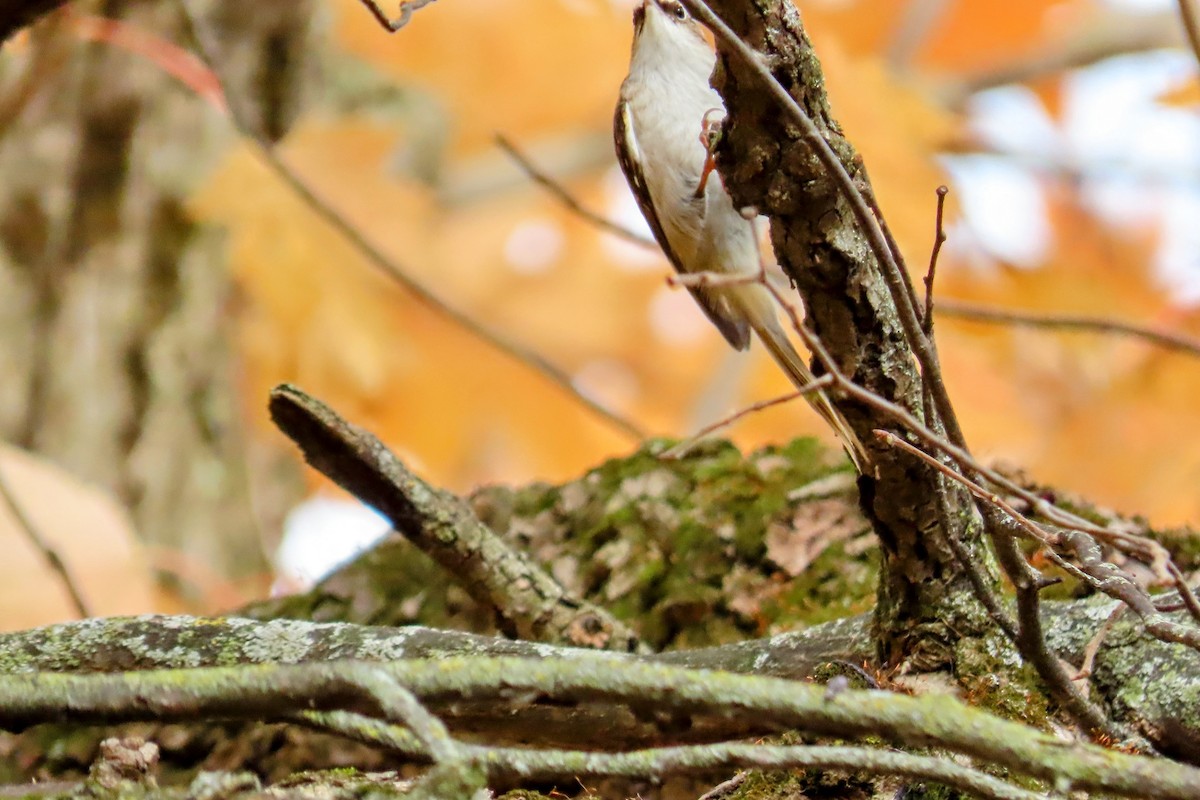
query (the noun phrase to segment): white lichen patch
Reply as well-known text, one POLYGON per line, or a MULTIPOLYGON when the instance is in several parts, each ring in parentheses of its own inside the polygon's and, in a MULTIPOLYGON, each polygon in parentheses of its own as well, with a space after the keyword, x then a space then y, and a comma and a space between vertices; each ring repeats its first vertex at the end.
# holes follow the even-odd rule
POLYGON ((409 640, 418 633, 428 629, 418 627, 397 629, 386 637, 367 640, 358 650, 357 655, 365 660, 386 662, 400 660, 411 657, 409 650, 409 640))
POLYGON ((243 647, 244 656, 253 663, 298 663, 306 659, 311 649, 311 624, 288 620, 274 620, 261 624, 257 637, 250 638, 243 647))
POLYGON ((615 510, 631 501, 641 499, 660 499, 667 496, 670 491, 680 486, 680 479, 666 469, 659 469, 624 479, 609 502, 609 510, 615 510))
POLYGON ((792 466, 792 461, 783 455, 767 453, 763 453, 755 457, 752 462, 759 474, 765 478, 769 478, 774 473, 781 470, 787 469, 792 466))
POLYGON ((584 508, 591 497, 591 493, 583 482, 577 481, 565 485, 560 489, 557 506, 559 511, 564 514, 571 515, 584 508))
POLYGON ((853 492, 856 488, 856 476, 849 472, 837 472, 812 481, 788 492, 787 497, 788 501, 797 502, 817 498, 824 498, 853 492))

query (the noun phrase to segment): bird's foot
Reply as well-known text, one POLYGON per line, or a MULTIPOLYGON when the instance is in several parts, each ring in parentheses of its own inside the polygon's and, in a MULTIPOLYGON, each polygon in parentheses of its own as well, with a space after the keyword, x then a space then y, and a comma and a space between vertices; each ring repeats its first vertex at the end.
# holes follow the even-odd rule
POLYGON ((715 114, 724 115, 724 110, 720 108, 711 108, 704 114, 701 124, 700 142, 705 149, 706 155, 705 160, 694 197, 698 199, 704 196, 708 180, 715 166, 714 152, 722 131, 723 116, 715 120, 711 117, 715 114))

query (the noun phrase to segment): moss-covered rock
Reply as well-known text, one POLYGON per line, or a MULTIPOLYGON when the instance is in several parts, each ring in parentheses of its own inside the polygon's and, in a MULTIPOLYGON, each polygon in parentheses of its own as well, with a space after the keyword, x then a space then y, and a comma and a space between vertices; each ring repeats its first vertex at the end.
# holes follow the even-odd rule
MULTIPOLYGON (((653 648, 695 647, 719 644, 860 612, 872 606, 877 572, 874 541, 858 509, 853 473, 813 439, 799 439, 780 447, 768 447, 745 456, 727 441, 706 441, 681 458, 664 457, 674 442, 652 439, 628 457, 610 460, 563 485, 535 484, 519 488, 484 487, 469 498, 477 515, 495 531, 542 564, 571 592, 588 598, 630 623, 653 648)), ((427 558, 398 537, 392 537, 330 576, 307 594, 256 605, 248 611, 259 619, 278 616, 387 625, 420 624, 492 633, 491 618, 427 558)))

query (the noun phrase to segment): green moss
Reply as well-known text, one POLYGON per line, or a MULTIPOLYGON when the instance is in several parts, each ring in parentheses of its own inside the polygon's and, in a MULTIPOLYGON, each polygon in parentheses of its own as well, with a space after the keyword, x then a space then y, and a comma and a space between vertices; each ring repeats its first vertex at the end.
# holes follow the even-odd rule
POLYGON ((1004 718, 1025 723, 1042 730, 1050 730, 1052 718, 1051 710, 1037 674, 1031 666, 1020 661, 1011 644, 997 631, 987 635, 960 639, 955 652, 955 676, 964 693, 964 700, 1004 718))
MULTIPOLYGON (((835 542, 799 576, 789 576, 768 558, 767 531, 773 527, 808 536, 793 491, 849 469, 810 438, 744 455, 727 441, 704 441, 679 460, 659 457, 676 443, 656 438, 624 458, 614 458, 563 485, 536 484, 515 489, 488 486, 469 498, 479 518, 520 549, 533 555, 572 592, 584 596, 636 625, 639 633, 653 648, 717 645, 774 630, 792 628, 865 610, 872 601, 877 570, 873 551, 849 557, 841 542, 835 542)), ((475 604, 426 557, 395 536, 348 565, 307 594, 256 606, 246 612, 259 618, 286 617, 350 621, 379 625, 422 624, 491 633, 491 613, 475 604)), ((821 497, 835 496, 851 515, 858 513, 854 483, 848 479, 821 497)))
POLYGON ((809 625, 854 615, 868 611, 873 607, 878 576, 878 553, 873 549, 856 557, 847 555, 843 542, 827 547, 798 577, 787 583, 786 588, 763 606, 763 618, 774 628, 800 619, 809 625))

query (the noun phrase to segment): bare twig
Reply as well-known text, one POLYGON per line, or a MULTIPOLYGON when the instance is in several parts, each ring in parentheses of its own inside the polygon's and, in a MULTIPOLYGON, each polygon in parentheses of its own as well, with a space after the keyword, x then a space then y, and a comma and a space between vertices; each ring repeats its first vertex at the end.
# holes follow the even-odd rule
POLYGON ((1178 0, 1178 5, 1186 36, 1194 56, 1200 63, 1200 20, 1193 0, 1178 0))
POLYGON ((0 499, 8 508, 19 530, 42 557, 51 571, 57 575, 79 618, 91 617, 89 607, 69 569, 57 551, 44 536, 29 516, 25 512, 2 472, 0 470, 0 499))
POLYGON ((1178 46, 1181 42, 1178 20, 1170 12, 1152 13, 1107 11, 1102 27, 1080 25, 1068 39, 1030 52, 1025 52, 1007 63, 996 63, 968 76, 949 79, 937 93, 948 107, 960 107, 973 94, 1001 86, 1031 81, 1047 76, 1087 67, 1103 60, 1126 54, 1143 52, 1178 46))
POLYGON ((1096 657, 1104 640, 1117 621, 1129 607, 1122 603, 1117 603, 1109 616, 1085 647, 1082 661, 1077 674, 1074 679, 1079 680, 1090 678, 1093 672, 1096 657))
POLYGON ((947 238, 944 227, 944 213, 945 199, 949 191, 947 186, 941 185, 936 189, 937 201, 935 223, 935 235, 928 270, 924 280, 925 290, 925 299, 923 319, 923 330, 927 336, 931 335, 933 326, 933 292, 938 260, 941 249, 947 238))
POLYGON ((1194 620, 1200 622, 1200 602, 1194 593, 1176 564, 1172 561, 1167 563, 1167 570, 1173 581, 1182 603, 1194 620))
MULTIPOLYGON (((556 750, 514 749, 482 745, 460 745, 458 751, 462 759, 486 765, 489 778, 495 781, 549 782, 567 777, 592 777, 661 778, 669 775, 700 773, 739 767, 762 770, 827 769, 932 781, 966 792, 973 796, 1010 800, 1034 800, 1043 796, 974 770, 940 758, 867 747, 837 746, 778 746, 724 742, 697 746, 659 747, 621 752, 585 752, 577 750, 556 750)), ((437 761, 408 730, 387 722, 342 710, 322 712, 301 712, 296 721, 316 729, 331 732, 374 746, 384 746, 419 762, 437 761)), ((745 779, 745 772, 702 796, 714 800, 724 797, 745 779)))
POLYGON ((659 246, 652 238, 639 234, 587 208, 559 182, 536 167, 527 156, 503 135, 498 135, 494 138, 497 144, 517 165, 528 177, 548 192, 566 208, 587 222, 603 231, 649 249, 659 250, 659 246))
POLYGON ((666 460, 682 458, 688 453, 704 438, 720 430, 725 429, 744 417, 775 406, 790 402, 801 397, 808 391, 815 391, 832 385, 832 379, 827 375, 806 386, 806 392, 795 391, 757 402, 702 428, 691 436, 663 452, 658 458, 666 460))
POLYGON ((1050 314, 1002 309, 955 300, 941 299, 938 305, 938 313, 942 316, 980 322, 1005 324, 1059 330, 1134 337, 1163 348, 1186 353, 1195 356, 1200 356, 1200 339, 1136 324, 1097 316, 1050 314))
MULTIPOLYGON (((981 487, 970 479, 942 465, 935 459, 888 432, 880 431, 880 435, 890 443, 929 463, 964 485, 987 506, 980 506, 986 517, 987 508, 999 508, 1008 518, 999 524, 1013 523, 1047 546, 1047 553, 1061 566, 1096 590, 1123 602, 1141 618, 1148 632, 1162 641, 1182 644, 1200 650, 1200 629, 1181 625, 1165 618, 1145 591, 1114 565, 1104 559, 1101 551, 1092 536, 1078 529, 1066 528, 1051 530, 1032 522, 1001 498, 981 487), (1068 562, 1052 548, 1064 545, 1072 550, 1078 562, 1078 568, 1068 562)), ((1022 636, 1018 643, 1036 653, 1050 674, 1057 670, 1050 663, 1053 657, 1045 646, 1034 649, 1027 643, 1022 645, 1029 622, 1037 612, 1036 605, 1027 599, 1022 618, 1022 636)), ((1005 569, 1018 589, 1019 611, 1022 582, 1011 570, 1019 565, 1010 559, 1005 569)), ((1053 686, 1060 683, 1056 677, 1047 681, 1053 686)), ((993 516, 993 528, 998 528, 997 518, 993 516)), ((1004 542, 997 539, 998 551, 1004 542)), ((1107 726, 1094 726, 1099 730, 1105 730, 1107 726)), ((1028 589, 1034 584, 1025 583, 1028 589)))
POLYGON ((980 770, 956 764, 944 758, 917 755, 879 748, 840 746, 773 746, 761 744, 719 743, 712 745, 657 748, 619 753, 583 753, 576 751, 537 751, 469 746, 481 759, 485 757, 494 778, 510 777, 546 782, 566 776, 643 778, 683 774, 711 773, 722 769, 739 768, 774 771, 807 769, 844 771, 859 774, 900 777, 916 781, 927 781, 959 790, 970 796, 998 800, 1036 800, 1045 796, 988 775, 980 770))
POLYGON ((389 18, 379 5, 373 0, 360 0, 379 24, 390 33, 395 33, 409 23, 413 13, 427 5, 431 4, 435 0, 400 0, 399 14, 394 20, 389 18))
POLYGON ((745 781, 749 773, 743 771, 736 774, 734 777, 722 782, 697 799, 699 800, 728 800, 745 781))
MULTIPOLYGON (((1045 682, 1051 693, 1090 735, 1104 734, 1114 738, 1131 740, 1131 734, 1110 720, 1101 708, 1089 700, 1066 672, 1061 662, 1047 645, 1039 610, 1040 604, 1039 593, 1047 584, 1043 576, 1031 567, 1017 547, 1009 526, 1018 526, 1046 546, 1060 538, 1043 530, 1019 513, 1001 498, 888 431, 876 431, 881 439, 926 463, 967 487, 981 502, 980 511, 993 541, 1002 567, 1016 589, 1018 623, 1013 640, 1025 659, 1031 663, 1045 682)), ((1140 749, 1149 748, 1148 744, 1138 742, 1140 749)))
POLYGON ((1048 647, 1040 613, 1040 590, 1052 584, 1026 561, 1011 530, 1018 518, 999 511, 997 506, 982 503, 980 510, 995 546, 997 556, 1014 586, 1017 601, 1018 637, 1015 642, 1022 655, 1035 669, 1047 686, 1049 693, 1092 738, 1107 736, 1123 742, 1140 752, 1153 753, 1153 748, 1145 740, 1110 719, 1104 709, 1090 700, 1079 685, 1074 682, 1061 661, 1048 647))
POLYGON ((503 629, 523 638, 630 652, 639 646, 636 635, 604 610, 573 596, 522 553, 511 548, 476 517, 467 503, 453 494, 433 488, 408 470, 374 435, 345 421, 326 405, 293 387, 284 385, 271 392, 270 415, 283 432, 300 446, 308 463, 372 507, 384 514, 396 529, 449 572, 474 599, 495 610, 503 629))
MULTIPOLYGON (((646 438, 646 432, 635 422, 606 407, 578 389, 569 375, 532 349, 487 326, 451 304, 413 276, 412 272, 387 256, 367 239, 361 231, 315 191, 312 187, 281 159, 273 147, 254 133, 252 128, 243 122, 244 116, 238 112, 238 98, 229 97, 230 119, 239 134, 252 144, 258 159, 320 218, 336 231, 374 267, 399 284, 421 303, 485 343, 539 374, 582 405, 633 439, 639 441, 646 438)), ((188 8, 186 0, 176 0, 187 21, 199 56, 219 79, 212 48, 206 46, 198 24, 188 8)))
POLYGON ((886 49, 886 57, 889 67, 899 72, 907 69, 947 12, 949 4, 946 0, 907 0, 886 49))
POLYGON ((1102 549, 1091 536, 1079 530, 1063 530, 1062 534, 1066 543, 1073 553, 1081 569, 1089 578, 1089 584, 1113 598, 1123 601, 1140 617, 1148 633, 1162 641, 1183 644, 1200 651, 1200 628, 1179 624, 1168 619, 1158 610, 1145 590, 1114 565, 1104 559, 1102 549))

